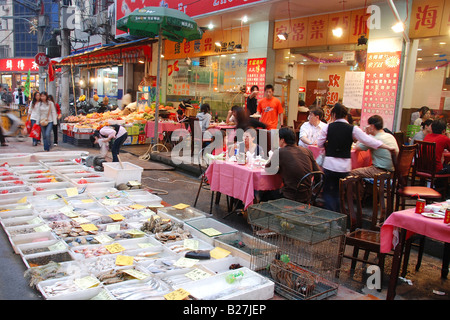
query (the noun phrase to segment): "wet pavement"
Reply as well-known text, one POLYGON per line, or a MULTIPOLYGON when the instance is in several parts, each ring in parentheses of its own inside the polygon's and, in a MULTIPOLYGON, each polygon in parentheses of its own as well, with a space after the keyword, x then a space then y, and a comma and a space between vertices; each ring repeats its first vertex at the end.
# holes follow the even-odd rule
MULTIPOLYGON (((443 244, 431 239, 427 239, 421 267, 419 271, 414 270, 417 258, 416 250, 412 249, 406 279, 411 280, 410 284, 402 280, 398 281, 396 300, 450 300, 450 279, 442 280, 440 276, 442 260, 443 244)), ((198 166, 191 166, 173 167, 168 165, 168 157, 164 154, 153 154, 152 158, 160 161, 148 161, 142 176, 142 184, 152 189, 165 201, 170 204, 184 203, 193 205, 199 184, 199 175, 198 166)), ((2 228, 0 228, 0 265, 3 270, 0 274, 0 300, 37 300, 42 299, 36 290, 29 288, 23 274, 26 269, 19 255, 14 253, 2 228)), ((349 259, 344 259, 339 279, 335 281, 340 284, 338 294, 326 299, 333 300, 370 300, 385 299, 391 261, 391 257, 387 255, 381 293, 374 289, 370 291, 366 285, 367 278, 366 267, 358 263, 354 275, 350 276, 350 263, 349 259)), ((252 234, 252 230, 244 215, 233 214, 224 219, 227 209, 225 196, 218 205, 214 205, 212 217, 241 231, 252 234)), ((35 152, 43 152, 43 146, 32 146, 31 138, 24 142, 18 142, 11 138, 6 138, 9 146, 0 148, 0 153, 35 152)), ((138 159, 148 151, 148 144, 139 146, 123 146, 123 161, 143 163, 138 159)), ((201 190, 199 198, 197 208, 208 213, 212 194, 209 191, 201 190)), ((66 143, 60 143, 57 147, 52 147, 52 151, 78 150, 82 149, 94 154, 98 154, 98 149, 77 147, 66 143)), ((283 299, 276 294, 275 299, 283 299)), ((111 161, 110 156, 106 159, 111 161)))

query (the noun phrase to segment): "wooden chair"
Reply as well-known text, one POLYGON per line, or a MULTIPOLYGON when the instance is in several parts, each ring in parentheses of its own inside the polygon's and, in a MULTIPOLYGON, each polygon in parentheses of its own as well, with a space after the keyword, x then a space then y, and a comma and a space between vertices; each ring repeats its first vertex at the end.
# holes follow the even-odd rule
POLYGON ((404 132, 400 131, 396 132, 394 132, 394 136, 397 142, 397 145, 400 146, 404 145, 405 143, 405 136, 404 132))
POLYGON ((302 192, 308 191, 308 200, 304 203, 315 206, 317 197, 320 193, 322 189, 324 180, 324 173, 321 171, 314 171, 309 173, 302 177, 297 186, 297 191, 296 198, 298 198, 299 194, 304 193, 302 192))
POLYGON ((448 179, 450 178, 450 174, 436 174, 436 143, 434 142, 416 141, 418 146, 416 154, 415 152, 413 171, 411 184, 414 185, 416 177, 420 178, 421 184, 425 181, 430 181, 430 188, 435 188, 435 179, 445 179, 447 183, 444 183, 443 196, 447 195, 448 187, 448 179))
POLYGON ((395 211, 398 211, 401 205, 402 210, 405 209, 405 198, 413 199, 418 197, 424 199, 428 202, 435 200, 441 199, 441 194, 431 188, 420 186, 408 186, 409 175, 411 170, 412 162, 416 154, 417 144, 412 145, 402 145, 397 157, 392 153, 392 159, 395 167, 394 182, 393 182, 395 193, 395 211))
POLYGON ((303 122, 307 121, 309 115, 309 111, 298 111, 297 116, 297 121, 299 122, 303 122))
POLYGON ((386 219, 393 211, 393 200, 394 200, 392 187, 393 173, 387 172, 378 174, 374 177, 373 190, 373 206, 371 225, 371 229, 379 231, 382 225, 386 219))
POLYGON ((355 176, 349 176, 341 180, 339 184, 340 200, 341 213, 347 215, 350 221, 350 231, 346 234, 341 252, 340 263, 344 257, 345 258, 351 259, 351 271, 354 272, 357 261, 370 264, 375 264, 374 262, 368 260, 370 252, 376 253, 378 257, 378 265, 383 275, 384 268, 385 254, 380 252, 380 235, 379 231, 368 229, 364 229, 362 225, 363 220, 362 215, 362 208, 360 195, 362 190, 362 181, 361 177, 355 176), (345 250, 346 246, 353 246, 353 255, 346 255, 345 250), (366 250, 363 258, 359 258, 358 254, 360 249, 366 250))
POLYGON ((198 157, 198 163, 201 174, 200 178, 200 182, 196 197, 193 206, 196 207, 200 192, 203 189, 212 192, 211 197, 210 209, 209 213, 212 214, 212 209, 215 191, 211 191, 210 184, 207 178, 205 173, 209 166, 209 162, 210 160, 205 157, 205 150, 203 149, 199 152, 198 157), (204 161, 206 164, 206 169, 203 165, 204 161))

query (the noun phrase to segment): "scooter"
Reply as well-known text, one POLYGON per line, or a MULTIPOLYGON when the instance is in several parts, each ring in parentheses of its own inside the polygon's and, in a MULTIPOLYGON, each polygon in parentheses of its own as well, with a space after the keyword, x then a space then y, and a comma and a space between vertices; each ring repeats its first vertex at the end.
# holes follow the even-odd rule
POLYGON ((24 133, 25 124, 21 119, 11 112, 11 110, 7 108, 4 108, 0 109, 0 115, 2 118, 6 117, 6 120, 9 125, 9 130, 2 128, 4 136, 7 137, 15 137, 17 141, 21 142, 26 140, 27 136, 24 133))

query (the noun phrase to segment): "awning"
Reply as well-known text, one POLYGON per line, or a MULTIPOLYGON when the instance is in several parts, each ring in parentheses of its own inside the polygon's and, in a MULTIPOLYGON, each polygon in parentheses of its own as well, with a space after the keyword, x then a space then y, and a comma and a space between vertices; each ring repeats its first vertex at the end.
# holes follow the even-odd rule
POLYGON ((89 50, 82 53, 51 59, 51 64, 55 66, 90 66, 97 67, 101 65, 116 65, 124 63, 136 63, 143 60, 151 61, 152 55, 151 44, 157 41, 153 39, 142 39, 119 44, 107 44, 100 47, 89 50))

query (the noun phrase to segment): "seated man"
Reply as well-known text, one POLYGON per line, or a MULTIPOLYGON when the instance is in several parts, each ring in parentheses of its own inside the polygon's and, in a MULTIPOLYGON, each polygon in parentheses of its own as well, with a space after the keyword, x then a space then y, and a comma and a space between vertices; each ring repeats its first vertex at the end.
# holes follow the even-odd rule
POLYGON ((292 200, 305 203, 309 201, 310 197, 310 191, 307 186, 303 192, 303 190, 297 191, 297 186, 302 177, 311 172, 320 170, 310 150, 296 145, 295 131, 288 127, 284 127, 279 130, 279 149, 275 150, 270 160, 266 166, 266 171, 270 173, 276 173, 281 175, 283 182, 283 186, 281 190, 283 197, 292 200))
POLYGON ((442 156, 445 149, 450 151, 450 138, 445 134, 446 130, 446 124, 445 120, 441 119, 437 119, 431 124, 432 132, 425 136, 423 141, 430 142, 436 142, 436 152, 435 150, 436 158, 436 173, 443 174, 450 173, 450 164, 443 164, 442 160, 442 156))
POLYGON ((317 144, 317 139, 322 129, 325 125, 327 124, 321 121, 324 115, 323 110, 320 108, 315 107, 310 110, 308 118, 308 122, 306 122, 300 127, 299 140, 298 145, 307 148, 308 145, 312 145, 317 144))
MULTIPOLYGON (((356 150, 369 150, 370 148, 372 159, 372 166, 354 169, 350 173, 350 175, 357 175, 363 178, 374 178, 377 174, 388 171, 394 171, 394 166, 392 162, 391 152, 386 149, 375 149, 367 147, 359 141, 356 146, 356 150)), ((366 127, 366 133, 373 136, 376 139, 382 141, 386 145, 395 149, 395 153, 398 154, 399 150, 395 137, 383 130, 383 121, 382 117, 378 115, 373 115, 368 120, 368 124, 366 127)))

